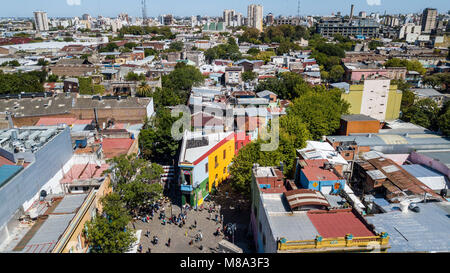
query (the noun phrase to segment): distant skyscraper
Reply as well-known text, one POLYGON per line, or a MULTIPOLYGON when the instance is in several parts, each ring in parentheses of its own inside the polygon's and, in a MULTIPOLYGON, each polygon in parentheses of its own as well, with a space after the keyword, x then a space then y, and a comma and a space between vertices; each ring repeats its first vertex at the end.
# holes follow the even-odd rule
POLYGON ((437 10, 432 8, 425 8, 422 15, 422 24, 421 22, 422 28, 422 32, 427 33, 429 33, 436 28, 436 22, 437 14, 437 10))
POLYGON ((227 26, 231 26, 232 24, 230 23, 234 20, 235 12, 234 10, 228 10, 228 9, 223 11, 223 16, 224 24, 227 26))
POLYGON ((35 22, 35 26, 36 30, 40 32, 49 30, 49 23, 48 19, 47 14, 46 12, 39 11, 35 11, 37 12, 34 12, 35 22))
POLYGON ((269 13, 266 17, 266 24, 269 25, 273 25, 274 23, 274 15, 271 13, 269 13))
POLYGON ((146 20, 147 18, 147 9, 146 0, 142 0, 142 4, 141 2, 142 8, 142 14, 143 20, 146 20))
POLYGON ((263 31, 263 6, 259 5, 255 5, 253 4, 248 6, 248 14, 247 12, 248 18, 248 25, 251 27, 256 28, 260 31, 263 31))

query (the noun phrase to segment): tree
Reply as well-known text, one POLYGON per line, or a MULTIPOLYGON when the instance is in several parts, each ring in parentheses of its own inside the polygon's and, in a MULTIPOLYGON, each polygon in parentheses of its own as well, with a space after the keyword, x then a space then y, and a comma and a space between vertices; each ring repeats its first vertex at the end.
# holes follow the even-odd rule
POLYGON ((386 60, 385 67, 405 67, 409 71, 414 71, 418 72, 422 75, 425 75, 426 71, 426 70, 419 61, 415 60, 410 61, 405 59, 392 58, 387 61, 386 60))
POLYGON ((443 134, 444 135, 448 137, 450 137, 450 109, 438 118, 438 122, 439 128, 443 134))
POLYGON ((257 77, 257 73, 256 73, 252 71, 247 71, 242 73, 242 80, 245 82, 250 82, 256 79, 257 77))
POLYGON ((179 118, 172 117, 169 109, 165 108, 156 109, 156 116, 151 121, 152 126, 148 126, 140 131, 139 140, 139 147, 141 148, 142 156, 146 159, 155 162, 166 164, 171 164, 173 158, 176 154, 179 146, 179 141, 172 138, 171 130, 173 123, 179 118))
POLYGON ((376 47, 382 47, 384 45, 381 41, 373 40, 371 41, 370 41, 368 45, 370 50, 374 50, 378 48, 376 47))
POLYGON ((36 71, 25 73, 20 73, 6 74, 0 71, 0 94, 18 94, 22 92, 44 92, 43 83, 46 79, 46 71, 36 71))
POLYGON ((251 47, 253 48, 250 48, 247 52, 247 54, 253 55, 254 56, 260 53, 260 50, 257 48, 251 47))
POLYGON ((150 97, 152 92, 152 88, 148 85, 146 81, 142 81, 140 85, 137 87, 136 94, 137 95, 141 97, 150 97))
POLYGON ((140 210, 145 204, 153 202, 158 198, 162 192, 162 187, 159 181, 163 171, 162 167, 157 164, 149 164, 145 159, 137 158, 135 154, 131 155, 122 155, 109 160, 107 162, 113 167, 104 173, 111 173, 115 191, 118 193, 126 208, 132 215, 137 215, 140 210))
POLYGON ((145 81, 146 79, 145 75, 143 74, 137 74, 131 71, 125 76, 125 81, 145 81))
POLYGON ((340 126, 340 118, 342 114, 348 113, 349 105, 348 103, 341 99, 341 91, 337 89, 333 89, 327 92, 325 91, 319 91, 309 92, 304 95, 294 99, 293 104, 288 110, 288 113, 300 117, 302 121, 306 124, 308 129, 311 133, 313 139, 320 140, 322 136, 334 133, 340 126))
POLYGON ((256 87, 256 91, 260 91, 269 90, 277 94, 281 98, 290 100, 296 98, 312 89, 304 80, 299 74, 291 72, 287 72, 285 73, 279 74, 277 78, 269 78, 265 80, 259 82, 258 86, 256 87))
POLYGON ((138 44, 133 42, 129 42, 125 44, 124 43, 124 47, 129 49, 131 50, 136 47, 138 47, 138 44))
POLYGON ((169 47, 169 50, 174 51, 179 51, 183 50, 184 44, 184 43, 180 41, 175 41, 177 42, 172 42, 169 47))
POLYGON ((114 52, 115 50, 119 48, 119 47, 116 43, 112 42, 109 43, 105 46, 101 47, 98 51, 99 52, 114 52))
POLYGON ((38 65, 41 66, 45 66, 49 65, 49 62, 42 58, 43 59, 39 59, 38 61, 38 65))
POLYGON ((79 90, 80 94, 83 94, 90 95, 94 94, 94 87, 92 79, 92 77, 80 77, 78 78, 79 84, 79 90))
POLYGON ((136 239, 134 235, 130 230, 126 229, 127 225, 131 219, 123 206, 123 202, 121 199, 119 194, 115 193, 111 193, 110 195, 103 197, 101 201, 103 205, 103 215, 97 215, 93 220, 86 222, 85 234, 92 253, 123 253, 128 251, 136 239))
POLYGON ((341 81, 343 76, 345 72, 341 65, 336 65, 332 67, 330 72, 329 73, 329 77, 333 82, 337 82, 341 81))
POLYGON ((47 81, 50 82, 57 82, 59 79, 58 75, 52 74, 50 76, 49 74, 47 81))
POLYGON ((405 121, 410 122, 423 127, 427 128, 431 130, 438 130, 437 120, 437 116, 439 111, 438 105, 431 99, 427 98, 425 99, 421 99, 417 101, 411 106, 406 109, 402 114, 401 119, 405 121))

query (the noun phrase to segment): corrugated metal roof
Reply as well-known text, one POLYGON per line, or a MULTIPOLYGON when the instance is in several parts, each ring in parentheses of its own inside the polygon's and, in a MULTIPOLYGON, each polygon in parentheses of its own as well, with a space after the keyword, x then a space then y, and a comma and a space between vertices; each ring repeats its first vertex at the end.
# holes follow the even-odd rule
POLYGON ((77 210, 82 204, 87 195, 88 194, 75 194, 71 195, 66 195, 57 206, 55 209, 52 213, 58 214, 61 213, 75 213, 77 210))
POLYGON ((367 221, 375 226, 376 232, 387 232, 390 238, 389 241, 391 247, 388 252, 450 252, 450 235, 449 231, 450 225, 450 220, 448 212, 441 207, 442 201, 439 206, 437 203, 417 203, 420 209, 419 213, 412 212, 402 213, 399 209, 397 204, 392 204, 386 208, 391 210, 385 213, 365 217, 367 221))
POLYGON ((68 225, 75 215, 76 214, 64 214, 60 215, 49 215, 49 216, 27 244, 21 252, 28 253, 47 253, 51 252, 53 248, 68 225))
POLYGON ((311 221, 322 237, 326 238, 343 237, 347 234, 351 234, 356 237, 374 236, 375 234, 366 227, 366 225, 358 219, 356 215, 350 210, 341 210, 337 211, 334 211, 319 213, 316 211, 309 211, 308 216, 311 221))
POLYGON ((312 240, 319 234, 318 232, 308 217, 306 212, 295 212, 294 214, 272 215, 268 217, 270 227, 274 238, 278 238, 285 237, 288 241, 301 240, 312 240))

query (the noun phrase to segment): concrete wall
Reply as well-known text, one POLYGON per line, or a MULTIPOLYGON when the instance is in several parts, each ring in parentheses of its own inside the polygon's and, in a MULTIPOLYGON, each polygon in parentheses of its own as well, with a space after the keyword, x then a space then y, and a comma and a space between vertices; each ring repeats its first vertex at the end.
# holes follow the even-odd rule
POLYGON ((0 189, 0 199, 2 203, 0 209, 0 243, 10 235, 6 227, 7 223, 12 219, 17 210, 23 209, 23 205, 33 199, 40 190, 66 163, 71 158, 73 153, 70 135, 70 128, 67 127, 57 135, 52 138, 48 143, 35 153, 36 160, 20 172, 0 189))
POLYGON ((378 120, 385 120, 385 116, 388 102, 388 95, 390 83, 390 80, 366 80, 364 83, 364 88, 361 107, 361 114, 367 115, 378 120))

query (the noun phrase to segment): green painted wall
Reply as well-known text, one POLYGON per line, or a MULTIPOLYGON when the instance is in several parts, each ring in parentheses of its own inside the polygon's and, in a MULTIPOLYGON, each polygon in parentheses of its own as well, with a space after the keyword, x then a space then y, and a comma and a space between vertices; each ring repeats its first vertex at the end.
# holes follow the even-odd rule
POLYGON ((199 206, 202 202, 203 204, 203 198, 205 198, 208 194, 209 193, 208 188, 208 184, 209 178, 208 176, 205 180, 200 183, 198 187, 193 190, 191 202, 190 206, 195 206, 196 197, 200 196, 199 193, 201 193, 202 199, 198 199, 197 202, 197 203, 199 206))

